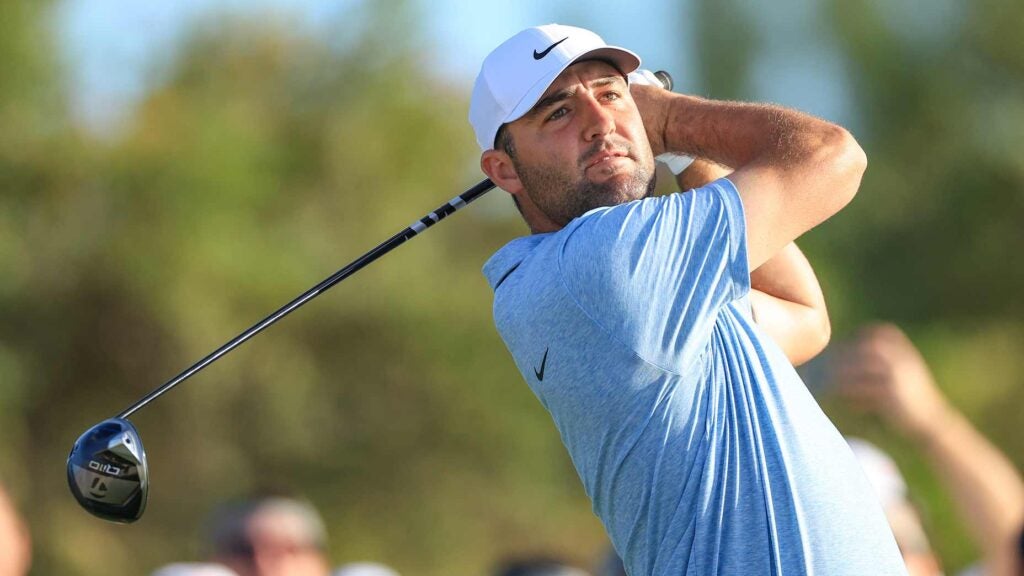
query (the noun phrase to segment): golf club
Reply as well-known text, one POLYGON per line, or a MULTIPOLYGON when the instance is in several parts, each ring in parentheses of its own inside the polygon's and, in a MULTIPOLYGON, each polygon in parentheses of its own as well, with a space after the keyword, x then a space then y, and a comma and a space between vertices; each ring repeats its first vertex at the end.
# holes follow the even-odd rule
POLYGON ((673 89, 673 80, 671 76, 668 72, 663 70, 659 70, 654 72, 655 77, 661 82, 662 86, 665 90, 672 91, 673 89))
POLYGON ((115 522, 130 523, 141 517, 146 505, 148 490, 148 466, 143 445, 135 427, 127 420, 129 416, 293 311, 377 259, 494 188, 494 183, 486 179, 415 222, 291 301, 148 394, 115 417, 95 425, 80 436, 73 446, 67 462, 67 478, 72 494, 81 506, 94 515, 115 522))
POLYGON ((67 466, 68 480, 72 493, 81 506, 98 517, 117 522, 130 522, 140 518, 145 508, 148 492, 148 466, 143 446, 136 429, 128 420, 121 418, 111 418, 89 429, 76 442, 69 458, 67 466))
MULTIPOLYGON (((145 510, 148 493, 148 465, 144 448, 137 430, 126 418, 293 311, 392 250, 496 187, 492 180, 486 179, 428 214, 347 265, 246 330, 148 394, 116 416, 91 427, 76 440, 67 460, 67 479, 73 496, 85 510, 103 519, 129 524, 139 519, 145 510)), ((666 71, 655 73, 666 87, 671 87, 671 78, 666 71)))

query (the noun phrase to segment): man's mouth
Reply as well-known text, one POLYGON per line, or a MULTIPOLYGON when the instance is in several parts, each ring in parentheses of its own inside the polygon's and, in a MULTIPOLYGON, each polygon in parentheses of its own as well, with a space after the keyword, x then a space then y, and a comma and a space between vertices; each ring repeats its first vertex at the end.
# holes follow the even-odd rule
POLYGON ((584 167, 585 170, 602 164, 611 162, 618 158, 628 157, 628 151, 603 150, 589 157, 584 167))

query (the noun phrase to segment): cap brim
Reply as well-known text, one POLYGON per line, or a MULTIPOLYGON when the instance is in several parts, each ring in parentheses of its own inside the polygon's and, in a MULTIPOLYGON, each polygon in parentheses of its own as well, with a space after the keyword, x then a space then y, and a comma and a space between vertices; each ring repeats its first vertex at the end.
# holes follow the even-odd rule
POLYGON ((568 67, 583 60, 605 60, 616 66, 624 75, 634 71, 640 67, 641 61, 638 55, 626 49, 613 46, 606 46, 584 52, 568 61, 564 65, 538 80, 527 92, 522 99, 501 123, 507 123, 512 122, 522 117, 529 112, 558 76, 568 67))

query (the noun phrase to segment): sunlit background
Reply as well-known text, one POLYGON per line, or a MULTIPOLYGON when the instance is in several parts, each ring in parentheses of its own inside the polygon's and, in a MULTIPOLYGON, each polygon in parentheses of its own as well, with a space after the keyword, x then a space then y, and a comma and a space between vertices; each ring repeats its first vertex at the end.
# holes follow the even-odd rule
MULTIPOLYGON (((83 513, 66 490, 64 461, 74 439, 86 428, 123 408, 277 307, 482 177, 466 113, 474 72, 490 48, 525 26, 553 22, 590 27, 610 42, 636 50, 650 68, 672 71, 677 90, 715 98, 772 101, 808 111, 849 127, 869 154, 869 168, 859 195, 848 209, 801 240, 827 291, 837 341, 871 318, 896 321, 919 343, 949 398, 1016 463, 1024 466, 1024 262, 1024 5, 1016 0, 737 0, 544 2, 239 0, 64 1, 10 0, 0 3, 0 477, 29 521, 35 542, 34 574, 144 574, 167 562, 201 559, 200 525, 216 503, 263 489, 283 489, 307 496, 327 518, 333 562, 374 558, 410 575, 483 575, 498 558, 521 552, 551 552, 593 567, 608 545, 549 418, 522 381, 490 321, 491 293, 479 269, 494 250, 526 230, 506 196, 498 191, 347 281, 133 417, 146 443, 152 472, 147 514, 134 526, 114 526, 83 513)), ((973 562, 978 554, 943 487, 908 444, 829 395, 827 382, 818 382, 819 397, 843 432, 867 437, 890 450, 904 469, 948 573, 973 562)))

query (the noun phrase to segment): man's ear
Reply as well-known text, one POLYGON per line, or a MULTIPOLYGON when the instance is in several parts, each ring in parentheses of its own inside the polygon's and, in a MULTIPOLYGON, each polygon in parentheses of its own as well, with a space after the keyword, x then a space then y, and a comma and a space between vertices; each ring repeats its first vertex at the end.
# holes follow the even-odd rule
POLYGON ((513 163, 508 154, 501 150, 491 149, 484 152, 481 157, 480 164, 482 170, 497 186, 514 195, 518 195, 522 191, 523 186, 513 163))

